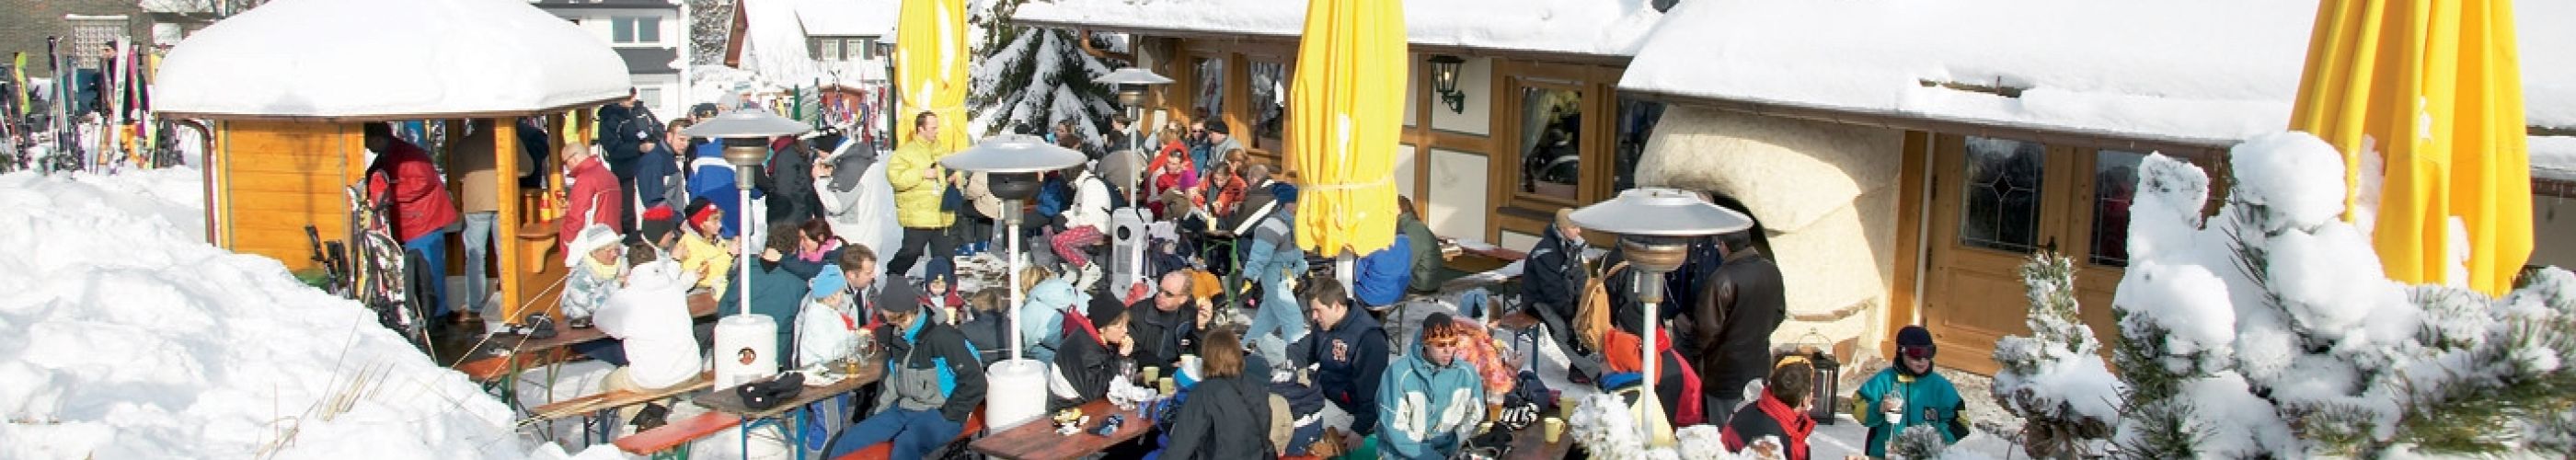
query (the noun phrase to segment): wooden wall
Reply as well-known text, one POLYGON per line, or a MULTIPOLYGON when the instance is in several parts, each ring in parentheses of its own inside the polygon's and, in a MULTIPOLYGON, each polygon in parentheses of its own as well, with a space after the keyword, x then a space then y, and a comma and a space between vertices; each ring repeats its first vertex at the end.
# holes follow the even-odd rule
POLYGON ((346 240, 347 205, 343 187, 355 179, 364 157, 362 137, 357 125, 268 121, 225 121, 216 128, 224 132, 208 162, 216 181, 209 204, 216 222, 217 244, 237 252, 268 256, 283 262, 291 271, 313 267, 311 246, 303 228, 313 225, 324 241, 346 240))

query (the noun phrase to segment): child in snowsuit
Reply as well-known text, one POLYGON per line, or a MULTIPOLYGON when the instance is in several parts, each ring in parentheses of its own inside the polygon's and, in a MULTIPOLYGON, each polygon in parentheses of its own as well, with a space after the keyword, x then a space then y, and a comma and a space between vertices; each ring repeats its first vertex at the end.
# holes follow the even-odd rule
POLYGON ((1922 425, 1934 426, 1941 434, 1945 443, 1954 443, 1968 434, 1964 403, 1955 386, 1933 370, 1933 361, 1937 348, 1927 328, 1917 325, 1904 327, 1897 333, 1898 363, 1872 377, 1861 385, 1854 400, 1853 413, 1868 427, 1867 454, 1874 458, 1887 458, 1886 447, 1904 428, 1922 425), (1886 412, 1898 413, 1896 420, 1890 420, 1886 412))

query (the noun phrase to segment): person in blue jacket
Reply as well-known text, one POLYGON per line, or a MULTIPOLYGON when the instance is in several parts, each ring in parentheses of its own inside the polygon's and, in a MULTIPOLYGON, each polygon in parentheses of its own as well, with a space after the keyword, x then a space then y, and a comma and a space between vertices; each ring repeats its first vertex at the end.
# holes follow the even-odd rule
POLYGON ((838 458, 877 443, 891 442, 890 458, 918 459, 959 436, 968 417, 980 408, 987 392, 987 380, 976 348, 959 330, 933 320, 920 301, 920 293, 908 283, 890 282, 878 297, 879 312, 886 322, 873 333, 886 358, 885 390, 879 395, 878 411, 848 429, 831 444, 826 458, 838 458))
POLYGON ((1339 282, 1323 281, 1309 284, 1305 293, 1308 317, 1313 320, 1314 330, 1290 348, 1289 354, 1297 369, 1314 368, 1313 381, 1328 401, 1353 416, 1349 432, 1363 436, 1374 433, 1379 425, 1379 388, 1391 355, 1385 330, 1371 315, 1356 311, 1339 282))
POLYGON ((1372 310, 1378 310, 1394 304, 1402 299, 1410 282, 1411 272, 1411 255, 1409 238, 1398 230, 1390 245, 1365 255, 1357 261, 1354 292, 1360 304, 1372 310))
POLYGON ((1437 460, 1453 458, 1476 432, 1485 415, 1483 386, 1474 363, 1459 358, 1472 326, 1452 320, 1447 313, 1434 313, 1423 320, 1413 351, 1390 365, 1384 374, 1377 410, 1382 429, 1378 430, 1377 439, 1382 459, 1437 460))
MULTIPOLYGON (((686 182, 691 196, 706 199, 721 209, 727 218, 723 219, 720 238, 732 238, 740 233, 740 218, 735 216, 743 216, 739 193, 735 185, 736 169, 722 157, 722 143, 709 142, 697 146, 694 159, 689 163, 690 176, 686 182)), ((752 198, 759 199, 765 196, 759 188, 753 188, 750 192, 752 198)))
POLYGON ((1899 331, 1896 337, 1899 363, 1877 374, 1861 385, 1854 400, 1853 414, 1868 428, 1866 453, 1872 458, 1887 458, 1887 445, 1906 427, 1929 425, 1939 430, 1945 443, 1955 443, 1968 434, 1964 402, 1954 385, 1934 370, 1933 361, 1937 348, 1929 331, 1920 325, 1909 325, 1899 331), (1899 414, 1893 421, 1888 415, 1889 411, 1899 414))
MULTIPOLYGON (((779 248, 794 248, 797 233, 793 224, 781 224, 771 228, 769 248, 758 255, 751 267, 735 267, 733 283, 740 283, 741 277, 748 276, 750 285, 750 311, 755 314, 767 315, 781 325, 791 325, 809 290, 808 280, 788 271, 781 261, 791 257, 780 252, 779 248)), ((782 369, 795 367, 792 359, 793 327, 779 327, 777 333, 777 353, 773 353, 782 369)), ((719 300, 718 311, 738 311, 740 295, 724 295, 719 300)))

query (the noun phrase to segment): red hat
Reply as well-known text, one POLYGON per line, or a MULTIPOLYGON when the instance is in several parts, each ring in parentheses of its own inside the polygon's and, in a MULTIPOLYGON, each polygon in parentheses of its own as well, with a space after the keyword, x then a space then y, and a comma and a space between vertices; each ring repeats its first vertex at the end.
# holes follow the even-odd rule
POLYGON ((695 213, 687 217, 691 228, 702 228, 716 213, 720 211, 720 208, 715 206, 704 206, 695 213))

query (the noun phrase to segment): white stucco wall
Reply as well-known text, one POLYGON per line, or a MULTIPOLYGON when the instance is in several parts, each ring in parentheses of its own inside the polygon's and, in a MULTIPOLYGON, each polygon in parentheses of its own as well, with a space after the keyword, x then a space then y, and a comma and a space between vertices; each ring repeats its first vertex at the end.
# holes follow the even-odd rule
POLYGON ((1489 159, 1483 155, 1466 152, 1432 148, 1429 157, 1429 197, 1417 197, 1425 209, 1427 224, 1437 235, 1468 240, 1483 240, 1488 215, 1487 192, 1489 159))
POLYGON ((1720 193, 1740 201, 1764 228, 1783 275, 1791 320, 1779 328, 1774 342, 1793 342, 1813 332, 1834 341, 1857 338, 1866 346, 1883 334, 1887 295, 1894 271, 1897 184, 1904 137, 1898 130, 1759 116, 1676 103, 1664 115, 1636 171, 1638 183, 1720 193), (1858 313, 1825 322, 1798 321, 1796 315, 1821 316, 1856 305, 1866 306, 1858 313))
POLYGON ((2530 264, 2576 269, 2576 199, 2533 196, 2534 249, 2529 259, 2530 264))

